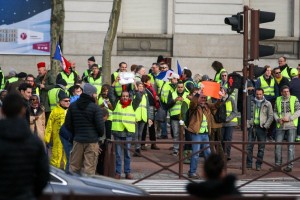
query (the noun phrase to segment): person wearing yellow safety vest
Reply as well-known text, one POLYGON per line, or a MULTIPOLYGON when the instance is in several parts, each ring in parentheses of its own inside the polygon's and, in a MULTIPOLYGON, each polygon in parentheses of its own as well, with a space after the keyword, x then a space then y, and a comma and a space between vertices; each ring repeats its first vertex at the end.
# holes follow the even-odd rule
MULTIPOLYGON (((248 142, 255 142, 256 140, 259 142, 266 142, 267 140, 267 135, 266 128, 267 130, 270 126, 273 120, 273 109, 271 103, 264 98, 264 92, 262 88, 257 88, 255 92, 255 98, 251 104, 251 111, 250 116, 251 116, 249 120, 247 120, 248 136, 248 142)), ((264 156, 265 144, 258 144, 257 158, 259 158, 260 159, 256 159, 256 170, 259 171, 261 170, 262 161, 264 156)), ((249 143, 247 146, 247 169, 252 169, 253 151, 254 144, 249 143)))
POLYGON ((88 65, 88 69, 85 70, 83 74, 81 79, 84 80, 84 78, 85 78, 90 75, 91 71, 92 72, 91 68, 94 63, 95 65, 95 60, 94 56, 90 56, 92 57, 88 58, 88 62, 87 60, 88 65))
MULTIPOLYGON (((181 112, 181 107, 184 100, 188 105, 190 102, 190 100, 188 98, 189 93, 185 90, 183 82, 182 83, 181 81, 177 83, 177 87, 175 91, 173 93, 169 93, 168 101, 167 106, 169 109, 171 123, 171 127, 173 131, 174 141, 179 141, 180 127, 179 121, 182 119, 181 112)), ((174 156, 178 156, 179 146, 179 144, 174 144, 173 147, 173 154, 174 156)))
MULTIPOLYGON (((281 96, 277 97, 274 108, 274 118, 276 122, 276 137, 275 142, 281 142, 284 140, 284 136, 287 135, 287 142, 295 142, 296 133, 298 122, 298 118, 300 115, 300 104, 298 98, 295 96, 290 95, 290 91, 288 86, 283 86, 281 89, 281 96)), ((289 144, 288 147, 288 159, 287 157, 288 164, 286 168, 284 168, 284 172, 291 172, 293 167, 293 162, 290 161, 294 160, 295 147, 293 144, 289 144)), ((275 166, 281 166, 282 162, 282 144, 275 144, 275 166)))
POLYGON ((35 78, 32 74, 28 74, 26 77, 25 82, 31 85, 32 87, 32 94, 35 94, 39 96, 40 94, 38 86, 37 88, 35 83, 34 81, 36 80, 34 80, 35 78))
POLYGON ((60 137, 59 132, 62 125, 64 124, 67 111, 67 110, 70 105, 70 101, 69 97, 65 94, 62 93, 59 97, 59 102, 56 106, 52 111, 49 117, 45 132, 45 136, 44 140, 47 146, 50 142, 52 138, 53 143, 51 156, 50 159, 50 165, 55 166, 55 167, 65 169, 66 165, 66 157, 60 137), (63 166, 61 166, 61 163, 63 163, 63 166))
POLYGON ((226 71, 224 68, 222 63, 218 61, 214 61, 212 64, 212 67, 216 72, 214 79, 214 81, 218 82, 218 84, 221 80, 221 72, 226 71))
POLYGON ((0 90, 3 89, 4 89, 5 85, 5 77, 2 71, 1 67, 0 66, 0 90))
POLYGON ((77 83, 78 79, 78 78, 77 74, 73 71, 71 67, 70 68, 68 73, 64 71, 64 70, 59 73, 58 74, 56 78, 56 82, 57 82, 61 79, 64 79, 67 83, 66 89, 68 89, 76 83, 77 83))
POLYGON ((112 115, 113 107, 110 101, 109 100, 108 95, 110 88, 111 90, 110 85, 106 84, 104 84, 101 89, 101 91, 99 95, 98 96, 98 104, 101 108, 105 108, 108 111, 109 115, 108 119, 105 122, 105 139, 111 139, 111 135, 112 119, 112 115))
MULTIPOLYGON (((119 80, 119 72, 127 72, 127 63, 123 62, 122 62, 120 63, 119 64, 119 69, 112 74, 111 77, 111 84, 113 84, 118 78, 119 80)), ((126 85, 121 85, 118 80, 115 84, 114 88, 115 94, 118 98, 119 97, 121 96, 121 92, 125 89, 126 86, 126 90, 129 91, 130 91, 131 87, 130 88, 130 84, 126 85), (124 86, 124 89, 123 88, 124 86)))
POLYGON ((204 155, 207 160, 211 152, 209 145, 209 135, 211 128, 211 112, 207 104, 207 97, 199 90, 192 98, 190 104, 189 110, 186 121, 187 121, 186 128, 191 137, 191 141, 198 142, 207 142, 203 144, 196 143, 198 144, 192 144, 192 152, 193 156, 191 158, 190 164, 190 168, 188 172, 188 178, 198 179, 200 178, 197 173, 197 169, 199 157, 199 153, 200 149, 206 148, 204 151, 204 155))
POLYGON ((266 65, 264 74, 258 78, 255 84, 255 88, 262 88, 264 91, 264 96, 266 99, 267 100, 271 102, 272 104, 273 105, 279 93, 278 85, 276 83, 275 85, 275 80, 272 76, 272 70, 270 66, 266 65))
POLYGON ((222 101, 226 102, 225 103, 226 109, 226 115, 227 115, 225 124, 224 122, 223 124, 222 131, 222 146, 224 150, 224 151, 227 155, 227 160, 231 160, 230 154, 231 152, 231 145, 227 144, 226 145, 226 150, 225 147, 225 143, 223 143, 227 141, 231 142, 232 140, 232 136, 234 127, 238 125, 237 113, 237 109, 235 101, 233 97, 229 96, 226 88, 221 88, 222 97, 222 101))
POLYGON ((97 64, 93 64, 91 68, 92 72, 91 74, 83 79, 84 82, 89 83, 97 88, 97 95, 99 95, 101 91, 102 83, 102 78, 100 69, 99 69, 97 64))
POLYGON ((184 69, 182 73, 181 77, 182 81, 183 79, 185 90, 189 92, 194 88, 197 87, 196 83, 194 82, 192 78, 192 74, 191 70, 187 69, 184 69))
POLYGON ((7 90, 8 85, 17 81, 18 81, 17 72, 14 70, 10 70, 8 77, 7 76, 4 88, 5 89, 7 90))
POLYGON ((59 96, 65 94, 69 96, 66 90, 65 89, 65 88, 67 84, 65 80, 64 79, 60 79, 59 82, 58 81, 56 85, 53 89, 49 90, 48 95, 51 112, 57 105, 58 102, 59 104, 59 96))
MULTIPOLYGON (((138 81, 135 85, 135 93, 141 93, 142 97, 141 101, 138 107, 135 112, 136 116, 136 131, 134 139, 134 141, 142 141, 142 136, 145 124, 147 123, 150 125, 152 125, 154 116, 152 115, 150 115, 150 109, 148 98, 148 96, 145 90, 144 85, 142 82, 138 81)), ((139 157, 141 156, 141 145, 142 144, 139 143, 135 144, 135 152, 132 156, 139 157)))
MULTIPOLYGON (((172 73, 168 78, 170 82, 166 82, 162 85, 161 92, 158 96, 160 97, 160 100, 163 108, 167 113, 168 109, 167 106, 169 93, 173 93, 175 90, 176 89, 179 78, 180 78, 178 74, 174 73, 172 73)), ((167 121, 159 123, 161 124, 161 135, 157 138, 160 139, 168 139, 167 128, 167 121)), ((171 131, 171 135, 173 135, 172 130, 171 131)))
POLYGON ((279 58, 278 61, 279 67, 281 71, 281 75, 287 78, 288 78, 289 82, 291 79, 290 72, 292 68, 290 68, 287 64, 286 59, 287 58, 283 56, 279 58))
POLYGON ((131 145, 130 143, 136 131, 136 118, 135 111, 140 103, 141 99, 141 93, 136 93, 135 98, 132 100, 129 95, 129 92, 125 91, 122 91, 120 100, 119 101, 114 92, 114 88, 119 79, 116 79, 113 83, 109 92, 109 99, 113 106, 112 121, 112 133, 115 141, 128 141, 128 143, 122 144, 115 144, 116 154, 116 165, 115 178, 120 180, 122 172, 122 146, 125 148, 123 149, 124 155, 124 171, 126 179, 133 179, 131 172, 131 166, 130 168, 131 163, 130 152, 129 150, 131 145))

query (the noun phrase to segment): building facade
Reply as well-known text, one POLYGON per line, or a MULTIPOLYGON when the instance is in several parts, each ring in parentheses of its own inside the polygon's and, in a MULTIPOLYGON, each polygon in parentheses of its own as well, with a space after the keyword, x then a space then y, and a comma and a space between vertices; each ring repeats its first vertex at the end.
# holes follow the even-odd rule
MULTIPOLYGON (((182 67, 187 67, 195 73, 214 75, 211 64, 215 59, 221 61, 228 71, 240 71, 242 67, 243 45, 243 35, 231 31, 231 27, 223 23, 225 18, 242 11, 245 4, 252 8, 276 13, 275 22, 263 24, 262 27, 276 29, 275 38, 263 43, 275 46, 275 55, 261 59, 254 62, 260 66, 268 64, 273 67, 277 66, 277 58, 282 55, 288 57, 288 64, 292 67, 296 67, 300 61, 299 45, 300 27, 300 0, 182 0, 123 0, 117 34, 114 44, 112 55, 112 72, 116 69, 119 62, 124 61, 129 64, 141 64, 149 68, 159 55, 172 58, 172 68, 176 67, 177 59, 182 67)), ((64 56, 75 61, 79 72, 83 72, 87 66, 87 58, 94 55, 97 62, 101 64, 101 57, 104 40, 108 26, 113 0, 65 0, 65 17, 64 56)), ((34 73, 36 69, 35 64, 40 61, 50 62, 50 58, 46 56, 32 56, 0 55, 0 62, 5 73, 10 69, 4 66, 12 66, 19 71, 28 71, 34 73)))

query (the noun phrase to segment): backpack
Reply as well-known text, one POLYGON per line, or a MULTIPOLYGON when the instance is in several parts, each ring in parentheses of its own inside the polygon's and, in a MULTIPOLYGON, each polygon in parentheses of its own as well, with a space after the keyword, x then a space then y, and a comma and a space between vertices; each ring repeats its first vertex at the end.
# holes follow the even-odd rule
POLYGON ((226 121, 226 106, 225 102, 222 102, 220 106, 217 109, 216 113, 213 115, 216 123, 225 123, 226 121))

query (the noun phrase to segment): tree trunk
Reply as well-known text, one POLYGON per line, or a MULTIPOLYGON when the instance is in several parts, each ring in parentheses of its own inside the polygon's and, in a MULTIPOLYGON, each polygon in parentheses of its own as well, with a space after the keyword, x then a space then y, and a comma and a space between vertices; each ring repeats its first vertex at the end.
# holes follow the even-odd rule
POLYGON ((121 8, 121 6, 122 0, 114 0, 110 17, 108 30, 105 37, 102 55, 102 80, 103 84, 106 83, 110 84, 111 82, 111 55, 113 44, 117 31, 118 24, 121 8))
POLYGON ((65 15, 64 4, 64 0, 52 0, 51 5, 51 31, 50 36, 51 34, 51 50, 50 54, 51 62, 51 72, 56 76, 61 69, 59 61, 52 59, 54 55, 56 47, 57 42, 60 42, 61 48, 61 50, 63 50, 63 46, 62 42, 64 33, 64 23, 65 15))

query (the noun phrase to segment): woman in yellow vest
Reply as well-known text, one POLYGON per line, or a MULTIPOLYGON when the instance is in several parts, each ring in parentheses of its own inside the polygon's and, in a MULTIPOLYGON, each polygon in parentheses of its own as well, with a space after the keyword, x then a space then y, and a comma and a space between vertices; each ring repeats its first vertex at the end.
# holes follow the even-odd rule
POLYGON ((59 95, 59 103, 52 111, 49 117, 46 128, 44 142, 45 140, 46 145, 49 144, 51 139, 52 139, 53 143, 52 151, 50 159, 50 164, 58 168, 60 168, 64 169, 66 165, 66 156, 63 149, 62 143, 60 139, 59 131, 61 127, 64 123, 67 110, 70 104, 70 98, 64 93, 61 94, 63 95, 59 95))
MULTIPOLYGON (((141 82, 137 82, 135 85, 135 89, 137 92, 135 93, 140 93, 142 94, 142 98, 140 103, 138 107, 135 112, 136 116, 136 120, 137 124, 136 128, 136 132, 134 140, 137 141, 142 141, 142 135, 144 128, 145 124, 148 122, 149 126, 153 124, 153 117, 151 120, 149 117, 149 104, 148 97, 146 93, 144 88, 144 84, 141 82)), ((133 155, 133 156, 138 157, 140 157, 141 151, 141 144, 139 143, 140 144, 135 144, 135 152, 133 155)))
POLYGON ((141 93, 137 93, 132 101, 129 95, 129 92, 125 91, 122 91, 120 100, 118 100, 114 94, 114 88, 119 79, 116 79, 113 83, 109 92, 109 98, 112 103, 113 107, 112 120, 112 133, 115 141, 128 141, 128 143, 122 144, 117 143, 115 147, 116 151, 116 169, 115 178, 120 180, 122 172, 122 147, 124 147, 124 171, 126 179, 134 179, 131 173, 131 169, 130 165, 131 161, 130 154, 130 142, 135 134, 136 130, 136 118, 135 111, 138 107, 140 103, 141 99, 141 93))
POLYGON ((223 123, 222 132, 222 144, 224 152, 227 154, 227 160, 231 160, 230 154, 231 152, 231 145, 226 144, 226 150, 225 147, 225 141, 232 141, 232 135, 234 127, 238 125, 237 113, 237 109, 234 98, 233 97, 228 95, 227 93, 227 89, 223 87, 221 90, 221 91, 223 94, 222 100, 225 101, 226 109, 226 121, 227 122, 223 123))

